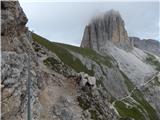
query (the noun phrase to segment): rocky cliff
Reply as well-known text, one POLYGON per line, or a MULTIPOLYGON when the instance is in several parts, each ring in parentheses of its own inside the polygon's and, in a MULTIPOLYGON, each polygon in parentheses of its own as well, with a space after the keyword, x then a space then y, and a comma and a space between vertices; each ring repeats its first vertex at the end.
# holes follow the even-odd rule
POLYGON ((123 25, 124 25, 122 19, 111 16, 113 14, 120 17, 118 12, 112 11, 109 12, 110 22, 106 22, 99 26, 100 22, 96 29, 101 31, 101 29, 108 31, 105 35, 109 35, 109 39, 103 39, 104 36, 99 33, 96 39, 92 37, 88 39, 94 42, 90 42, 87 45, 86 41, 82 41, 85 48, 82 48, 69 45, 51 42, 35 33, 30 32, 25 26, 27 22, 27 18, 22 9, 17 1, 1 2, 1 10, 2 14, 1 18, 2 24, 2 29, 1 33, 2 39, 2 63, 1 68, 2 72, 1 81, 2 105, 2 112, 1 116, 3 120, 26 120, 28 113, 31 113, 31 118, 34 120, 112 120, 125 119, 148 120, 159 120, 160 116, 160 106, 159 102, 160 88, 160 78, 159 74, 160 68, 160 63, 154 55, 144 52, 137 48, 131 47, 123 25), (110 29, 103 28, 103 25, 115 21, 117 21, 114 27, 110 25, 110 29), (118 23, 122 23, 122 27, 117 30, 118 23), (28 110, 28 105, 32 106, 29 112, 28 110), (106 43, 106 46, 102 46, 102 43, 106 43), (30 97, 30 104, 28 104, 28 100, 30 97), (129 47, 124 47, 123 45, 127 45, 129 47), (121 33, 122 35, 117 36, 121 33), (121 32, 116 32, 120 30, 121 32), (29 80, 31 84, 29 85, 29 80))
POLYGON ((38 92, 37 80, 39 71, 38 70, 39 68, 36 55, 33 48, 31 43, 32 39, 30 33, 26 27, 25 26, 28 20, 20 5, 17 1, 1 1, 1 26, 2 24, 1 34, 2 46, 1 44, 2 55, 1 53, 2 61, 1 69, 2 74, 1 79, 2 104, 2 113, 1 115, 2 119, 7 120, 15 120, 26 119, 27 115, 26 113, 27 111, 27 93, 28 93, 27 89, 28 79, 30 79, 32 83, 31 90, 31 96, 32 112, 36 112, 36 114, 33 114, 33 117, 38 119, 37 117, 39 113, 39 101, 37 100, 38 92))
MULTIPOLYGON (((138 92, 143 92, 144 96, 148 101, 149 102, 154 106, 156 106, 156 101, 159 101, 157 97, 155 100, 156 92, 157 90, 154 90, 155 89, 156 85, 152 88, 151 89, 153 90, 148 90, 151 92, 147 94, 149 96, 145 96, 146 95, 143 90, 138 88, 140 88, 145 86, 149 86, 152 77, 153 77, 159 73, 160 68, 159 57, 155 56, 159 50, 159 44, 154 44, 159 42, 157 42, 152 40, 140 41, 135 38, 128 37, 127 32, 124 26, 124 22, 118 12, 113 10, 110 10, 103 15, 93 18, 90 23, 86 26, 81 44, 81 47, 86 48, 90 48, 98 52, 102 55, 108 55, 113 57, 117 63, 119 68, 130 80, 138 89, 137 90, 136 88, 132 90, 130 95, 120 100, 120 102, 118 99, 118 104, 121 104, 120 106, 118 105, 118 107, 128 104, 127 100, 128 101, 132 101, 134 103, 131 99, 137 99, 134 95, 136 94, 139 100, 141 95, 143 94, 138 92), (154 98, 150 95, 155 91, 155 95, 154 98), (155 66, 154 68, 152 67, 155 66)), ((122 113, 121 108, 118 108, 117 111, 118 111, 120 115, 128 116, 131 113, 124 112, 126 113, 122 113)), ((146 117, 142 115, 141 118, 139 117, 134 116, 130 117, 136 119, 147 119, 146 117)), ((114 104, 116 108, 117 100, 114 104)), ((156 109, 158 112, 159 106, 157 110, 157 107, 156 109)), ((150 89, 150 88, 147 87, 146 89, 150 89)), ((159 86, 157 89, 159 90, 159 86)), ((152 119, 154 118, 149 118, 152 119)))
MULTIPOLYGON (((97 79, 101 77, 102 72, 99 65, 95 62, 94 58, 88 56, 84 62, 81 54, 77 52, 72 52, 67 48, 65 48, 65 45, 61 46, 58 44, 54 44, 43 38, 37 35, 30 32, 25 26, 27 22, 27 18, 22 9, 17 1, 1 1, 2 18, 1 16, 2 24, 2 29, 1 33, 2 39, 2 64, 1 68, 2 72, 1 90, 2 94, 2 112, 1 116, 3 120, 26 120, 30 112, 30 117, 34 120, 48 120, 52 119, 57 120, 80 120, 103 119, 115 119, 118 117, 113 109, 111 109, 109 101, 113 99, 109 92, 100 92, 100 90, 103 91, 103 88, 97 88, 97 86, 101 86, 101 80, 98 84, 94 76, 94 71, 98 71, 101 73, 99 74, 97 73, 96 77, 97 79), (32 106, 29 112, 28 110, 28 106, 32 106), (93 68, 96 70, 92 71, 92 66, 96 66, 93 68), (28 102, 29 97, 30 99, 30 105, 28 102), (28 86, 29 80, 30 82, 30 86, 28 86), (30 91, 30 97, 29 95, 29 89, 30 91), (88 66, 84 65, 88 64, 88 66)), ((107 70, 111 63, 104 62, 107 70)), ((97 53, 89 50, 90 53, 96 57, 97 53)), ((105 57, 99 55, 103 62, 105 57)), ((112 92, 118 96, 114 89, 112 92)), ((127 94, 122 90, 120 91, 124 94, 127 94)), ((77 49, 76 46, 72 48, 77 49)))
POLYGON ((108 42, 109 41, 115 44, 124 48, 130 48, 132 47, 128 40, 129 39, 128 36, 127 32, 125 28, 125 24, 119 12, 114 10, 111 10, 102 15, 94 17, 91 21, 85 28, 85 29, 82 41, 81 43, 81 47, 90 48, 94 49, 95 50, 99 50, 103 47, 105 47, 108 42))
POLYGON ((130 41, 132 42, 134 46, 145 51, 147 51, 154 54, 158 56, 160 56, 160 42, 156 40, 150 39, 145 39, 141 40, 140 38, 134 37, 129 37, 130 41))

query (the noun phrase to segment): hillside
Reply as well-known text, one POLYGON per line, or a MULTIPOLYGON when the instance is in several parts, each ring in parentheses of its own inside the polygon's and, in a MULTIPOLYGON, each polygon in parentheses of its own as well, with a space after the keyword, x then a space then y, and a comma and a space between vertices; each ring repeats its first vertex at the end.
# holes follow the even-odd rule
MULTIPOLYGON (((92 75, 96 77, 97 87, 100 83, 109 93, 108 97, 110 94, 113 98, 114 99, 110 101, 118 112, 119 112, 120 116, 125 117, 123 118, 130 117, 134 118, 137 120, 147 119, 148 115, 150 120, 151 119, 158 119, 156 112, 152 106, 147 102, 143 96, 143 93, 138 89, 136 89, 136 87, 132 82, 119 68, 114 58, 107 56, 100 55, 96 52, 91 49, 87 48, 81 48, 68 45, 64 44, 54 43, 50 44, 50 42, 39 36, 35 34, 33 34, 33 40, 39 43, 43 46, 55 53, 64 63, 74 69, 76 72, 80 72, 84 71, 90 75, 92 75), (109 79, 112 79, 112 81, 105 77, 107 73, 103 72, 108 70, 103 70, 104 67, 118 71, 116 73, 117 78, 118 77, 122 77, 122 78, 121 82, 119 79, 118 83, 111 78, 109 79), (97 65, 102 69, 98 70, 97 69, 99 68, 94 69, 93 67, 83 69, 79 66, 86 66, 89 64, 86 64, 82 61, 88 61, 83 58, 77 58, 77 56, 82 56, 89 60, 93 61, 93 63, 91 63, 91 66, 97 66, 97 65), (101 73, 95 74, 100 71, 102 71, 102 74, 99 79, 98 75, 101 73), (110 83, 108 84, 110 85, 105 87, 105 82, 110 83), (122 89, 122 91, 126 91, 126 93, 122 93, 121 94, 120 89, 122 89), (78 60, 72 61, 75 56, 78 60), (66 63, 65 59, 66 60, 71 62, 70 63, 66 63), (61 51, 66 51, 63 55, 61 51), (79 67, 76 67, 77 63, 78 62, 79 67), (116 90, 116 89, 119 86, 119 90, 116 90), (57 50, 60 50, 61 52, 57 52, 57 50), (117 97, 115 93, 119 94, 117 97), (129 106, 132 108, 127 108, 127 106, 129 106), (113 85, 115 89, 114 91, 113 89, 113 85), (132 103, 134 99, 135 103, 132 103), (46 45, 47 43, 48 41, 48 45, 46 45), (112 88, 108 87, 112 86, 112 88), (144 111, 144 113, 142 112, 140 111, 144 111), (77 61, 80 60, 80 62, 77 61), (115 86, 115 85, 119 85, 117 86, 115 86), (128 88, 127 89, 127 90, 124 89, 128 88)), ((57 68, 51 67, 55 70, 57 68)), ((114 80, 116 80, 115 77, 114 80)))
POLYGON ((9 1, 7 2, 1 2, 2 6, 2 29, 1 33, 2 39, 2 63, 1 67, 2 73, 1 79, 2 107, 1 116, 3 120, 24 120, 30 117, 34 120, 133 120, 159 120, 160 118, 160 65, 159 57, 145 50, 137 48, 130 42, 127 33, 127 31, 124 26, 124 22, 119 12, 112 10, 108 12, 103 16, 94 19, 86 26, 82 40, 81 47, 72 46, 67 44, 52 42, 41 36, 28 30, 26 26, 28 19, 17 1, 9 1))

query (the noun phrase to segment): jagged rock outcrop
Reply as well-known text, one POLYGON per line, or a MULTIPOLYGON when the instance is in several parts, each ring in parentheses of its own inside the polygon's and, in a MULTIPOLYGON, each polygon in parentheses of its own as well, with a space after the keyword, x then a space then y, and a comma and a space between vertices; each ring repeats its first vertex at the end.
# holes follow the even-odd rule
POLYGON ((80 72, 79 75, 81 79, 80 82, 81 86, 84 86, 88 85, 93 87, 94 89, 96 86, 96 78, 92 76, 90 76, 87 74, 83 72, 80 72))
POLYGON ((2 76, 1 85, 4 87, 1 89, 2 95, 2 112, 1 116, 3 120, 17 120, 26 119, 27 115, 26 113, 27 111, 27 99, 28 93, 27 88, 28 78, 28 74, 30 74, 31 86, 31 94, 32 114, 33 112, 32 117, 35 119, 39 119, 40 103, 39 105, 38 96, 38 90, 37 81, 39 72, 38 71, 38 64, 34 50, 31 44, 32 39, 29 32, 25 26, 28 20, 27 19, 20 5, 17 1, 1 1, 1 26, 2 24, 1 34, 2 46, 1 44, 2 56, 2 64, 1 68, 2 72, 2 76))
MULTIPOLYGON (((64 44, 54 43, 47 40, 36 34, 29 32, 25 26, 27 19, 20 6, 17 1, 6 2, 2 2, 2 33, 1 31, 2 39, 2 63, 1 67, 2 73, 1 87, 2 97, 2 113, 1 115, 3 120, 23 120, 27 119, 27 110, 28 90, 27 85, 29 80, 31 80, 30 91, 31 89, 31 116, 33 120, 111 120, 139 118, 142 120, 146 120, 145 117, 149 120, 158 120, 157 113, 159 114, 159 100, 156 96, 159 92, 159 80, 155 80, 154 84, 148 84, 152 77, 156 71, 153 66, 144 63, 147 55, 142 51, 137 48, 129 52, 122 49, 125 44, 127 49, 130 48, 130 44, 127 39, 126 32, 122 30, 124 29, 122 24, 122 28, 117 24, 123 22, 118 18, 114 18, 111 14, 115 13, 117 17, 120 14, 113 11, 108 12, 111 16, 111 21, 117 20, 112 28, 108 29, 101 27, 101 21, 104 24, 109 23, 102 20, 96 25, 100 28, 98 32, 101 39, 96 38, 99 42, 93 44, 94 49, 89 42, 88 46, 89 46, 95 50, 86 49, 64 44), (106 47, 104 44, 111 45, 108 49, 101 50, 101 48, 106 47), (106 35, 111 39, 102 39, 106 35), (153 101, 152 94, 156 92, 155 96, 153 101), (100 31, 104 31, 108 31, 102 35, 100 31), (149 90, 145 95, 146 86, 149 90), (98 49, 99 52, 93 51, 98 49), (118 25, 121 29, 117 29, 118 25), (118 36, 120 30, 121 35, 118 36), (117 30, 111 30, 114 28, 117 30)), ((160 65, 153 56, 150 56, 149 61, 160 65)))
POLYGON ((147 51, 156 55, 160 57, 160 42, 156 40, 150 39, 143 39, 141 40, 140 38, 136 37, 129 37, 130 41, 132 42, 134 46, 144 51, 147 51))
MULTIPOLYGON (((116 120, 117 116, 113 109, 109 108, 109 103, 106 103, 106 107, 101 107, 106 99, 101 99, 101 102, 97 102, 98 98, 102 98, 102 94, 96 89, 94 90, 98 92, 93 99, 89 104, 93 104, 91 110, 98 113, 96 115, 92 114, 89 108, 85 112, 80 104, 87 104, 87 103, 80 101, 79 102, 77 96, 82 97, 82 89, 77 82, 78 73, 73 66, 70 66, 63 61, 61 61, 66 59, 61 59, 52 50, 52 52, 47 49, 42 45, 37 42, 33 41, 31 34, 25 26, 27 19, 22 9, 17 1, 5 1, 1 3, 2 7, 2 29, 1 33, 2 37, 2 67, 1 65, 2 75, 1 87, 2 95, 2 112, 1 116, 3 120, 18 120, 27 119, 28 110, 27 112, 28 89, 27 85, 29 80, 32 82, 30 87, 31 93, 30 97, 31 99, 31 116, 33 120, 48 120, 52 119, 59 120, 90 120, 96 116, 105 119, 105 117, 116 120), (95 107, 100 105, 101 103, 99 113, 95 107)), ((96 82, 94 77, 90 77, 88 81, 91 85, 95 86, 96 82)), ((97 93, 88 88, 84 88, 89 86, 83 86, 83 89, 89 89, 88 93, 85 92, 84 94, 97 93)), ((84 99, 86 102, 92 99, 91 95, 84 99)), ((85 69, 84 65, 78 63, 79 67, 85 69)), ((60 53, 62 53, 62 50, 66 51, 68 50, 62 49, 60 53)), ((75 56, 74 60, 78 60, 75 56)), ((65 55, 72 54, 68 52, 69 53, 65 55)))
POLYGON ((85 28, 84 34, 83 37, 81 44, 81 47, 87 48, 91 48, 95 50, 99 50, 104 47, 108 44, 108 40, 109 41, 117 45, 117 46, 121 46, 123 48, 130 48, 132 47, 129 42, 128 40, 128 36, 127 32, 125 28, 125 24, 119 12, 114 10, 111 10, 100 16, 97 16, 91 20, 91 21, 85 28))
MULTIPOLYGON (((112 56, 117 63, 119 65, 117 65, 119 69, 126 78, 127 81, 130 82, 127 86, 129 85, 129 89, 130 95, 121 99, 118 99, 113 102, 113 105, 116 109, 120 116, 122 116, 127 119, 127 116, 131 116, 126 111, 130 111, 130 107, 137 106, 137 102, 143 107, 144 106, 140 103, 148 104, 149 112, 145 107, 145 105, 141 110, 137 107, 135 107, 136 111, 137 112, 142 110, 143 109, 145 109, 142 111, 148 111, 147 116, 146 116, 146 112, 140 112, 141 115, 139 117, 135 116, 130 117, 136 119, 159 119, 158 117, 159 113, 159 108, 160 104, 156 103, 160 100, 151 97, 152 92, 152 90, 156 92, 158 91, 160 87, 158 83, 157 87, 155 84, 151 90, 150 89, 151 95, 150 93, 145 96, 142 96, 146 94, 141 91, 140 87, 147 84, 155 75, 160 68, 160 63, 157 57, 154 56, 154 52, 160 50, 154 50, 153 55, 146 52, 144 48, 134 47, 135 43, 133 39, 132 41, 128 36, 126 31, 124 27, 124 22, 118 12, 111 10, 103 15, 93 19, 90 23, 90 24, 86 26, 81 44, 81 47, 88 48, 90 48, 94 50, 104 56, 107 55, 112 56), (130 92, 130 88, 134 88, 131 90, 130 92), (148 118, 147 117, 148 115, 150 117, 148 118), (154 105, 154 107, 151 106, 154 105), (156 86, 156 91, 155 89, 156 86)), ((112 83, 115 79, 113 74, 109 73, 109 71, 105 71, 106 75, 111 77, 109 78, 113 80, 112 81, 106 88, 110 88, 110 93, 113 89, 109 87, 116 84, 117 83, 112 83)), ((105 79, 105 82, 111 81, 111 80, 105 79)), ((119 85, 123 83, 122 81, 119 81, 119 85)), ((117 72, 115 76, 121 77, 119 76, 117 72)), ((112 95, 116 96, 113 91, 112 95)), ((147 49, 146 49, 146 51, 152 51, 147 49)), ((151 48, 152 44, 149 48, 150 50, 151 48)), ((122 84, 120 88, 124 88, 122 86, 122 84)), ((141 46, 143 45, 139 45, 137 46, 141 46)), ((154 47, 158 48, 157 46, 154 47)), ((114 71, 116 71, 115 68, 114 71)))
POLYGON ((17 36, 19 36, 23 33, 27 32, 27 28, 25 26, 26 22, 27 24, 28 19, 27 19, 25 14, 17 1, 13 2, 2 1, 1 4, 1 28, 2 46, 2 51, 13 51, 22 52, 23 49, 22 48, 21 51, 19 47, 17 49, 17 45, 21 47, 23 48, 22 43, 18 40, 17 36))
POLYGON ((129 38, 126 31, 124 26, 124 22, 119 13, 119 12, 112 10, 111 10, 102 15, 94 18, 91 22, 86 28, 84 32, 84 35, 82 40, 81 47, 88 48, 90 48, 99 52, 104 55, 109 54, 115 58, 119 65, 119 67, 123 68, 123 71, 129 76, 132 81, 133 82, 138 85, 144 82, 148 76, 152 76, 155 71, 154 70, 150 65, 146 65, 141 58, 145 59, 147 55, 142 51, 133 47, 133 42, 129 38))

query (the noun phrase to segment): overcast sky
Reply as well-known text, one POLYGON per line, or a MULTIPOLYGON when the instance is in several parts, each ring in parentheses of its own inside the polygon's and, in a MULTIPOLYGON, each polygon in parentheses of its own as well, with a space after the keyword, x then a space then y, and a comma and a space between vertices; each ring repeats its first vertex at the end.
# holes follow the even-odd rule
POLYGON ((159 3, 155 1, 153 2, 52 2, 28 2, 30 1, 24 2, 24 0, 20 0, 20 3, 29 20, 27 24, 28 27, 36 33, 52 41, 60 42, 79 46, 82 38, 85 26, 86 25, 88 24, 92 17, 99 14, 107 11, 111 9, 114 9, 119 11, 121 15, 125 22, 125 28, 127 29, 129 36, 134 36, 142 38, 149 38, 156 39, 160 41, 160 36, 159 31, 160 27, 159 16, 160 18, 159 7, 159 3))

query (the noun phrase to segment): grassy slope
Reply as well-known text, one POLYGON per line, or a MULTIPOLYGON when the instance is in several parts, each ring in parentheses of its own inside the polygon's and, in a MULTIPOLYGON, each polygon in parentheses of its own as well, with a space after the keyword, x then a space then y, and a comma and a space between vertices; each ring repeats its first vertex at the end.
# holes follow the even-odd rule
POLYGON ((119 100, 115 101, 114 107, 115 107, 121 117, 122 120, 124 119, 124 120, 128 118, 134 118, 136 120, 146 120, 146 116, 149 120, 157 120, 159 119, 155 110, 144 98, 143 95, 140 90, 136 89, 133 90, 134 86, 135 87, 132 82, 128 81, 130 80, 125 80, 126 85, 128 88, 128 89, 131 93, 131 95, 121 100, 119 100))
POLYGON ((70 52, 71 51, 76 52, 74 53, 78 53, 85 57, 87 57, 92 60, 96 62, 98 64, 103 64, 109 67, 112 67, 112 58, 111 58, 108 56, 105 57, 99 54, 91 49, 86 48, 82 48, 74 46, 63 44, 52 42, 51 42, 44 38, 34 33, 32 33, 32 36, 33 40, 37 42, 48 49, 49 50, 55 53, 61 60, 63 62, 67 65, 74 69, 74 70, 78 72, 83 72, 81 71, 88 73, 90 75, 94 75, 94 74, 93 70, 88 70, 85 65, 82 64, 80 60, 74 57, 70 52))
POLYGON ((109 67, 112 67, 112 63, 113 59, 108 56, 105 56, 105 57, 99 54, 91 49, 87 48, 82 48, 78 47, 65 44, 59 43, 57 44, 67 49, 80 54, 84 56, 85 57, 87 57, 93 60, 98 64, 103 64, 109 67))
POLYGON ((33 33, 32 36, 33 40, 37 42, 48 49, 49 50, 53 52, 60 58, 63 63, 69 66, 75 70, 75 71, 80 72, 84 71, 85 72, 89 74, 89 75, 93 75, 95 73, 91 70, 89 70, 86 68, 87 67, 83 65, 80 60, 76 58, 66 49, 56 43, 53 43, 42 37, 38 35, 33 33))
POLYGON ((156 70, 159 71, 160 71, 160 63, 156 58, 154 55, 147 53, 148 57, 147 55, 146 62, 148 63, 155 66, 156 70))
MULTIPOLYGON (((53 43, 38 35, 33 33, 32 36, 34 41, 38 42, 40 44, 45 47, 49 50, 55 53, 64 63, 72 68, 78 72, 82 72, 81 71, 88 73, 89 75, 93 75, 95 73, 91 70, 88 70, 81 62, 81 61, 73 56, 69 51, 72 51, 80 54, 91 59, 97 63, 98 64, 103 64, 109 67, 112 67, 112 58, 111 58, 108 56, 104 57, 94 51, 90 49, 85 48, 81 48, 69 45, 57 43, 53 43)), ((136 102, 137 103, 132 102, 132 103, 127 99, 125 99, 121 101, 120 100, 115 102, 115 107, 119 113, 122 118, 133 118, 136 120, 145 120, 144 113, 142 113, 142 111, 146 111, 150 119, 151 120, 156 120, 157 118, 156 112, 152 107, 143 97, 143 96, 140 91, 135 91, 131 96, 136 102), (128 105, 129 103, 129 107, 128 105)), ((134 86, 128 78, 122 71, 121 73, 125 79, 125 83, 127 87, 130 92, 133 90, 134 86)))

